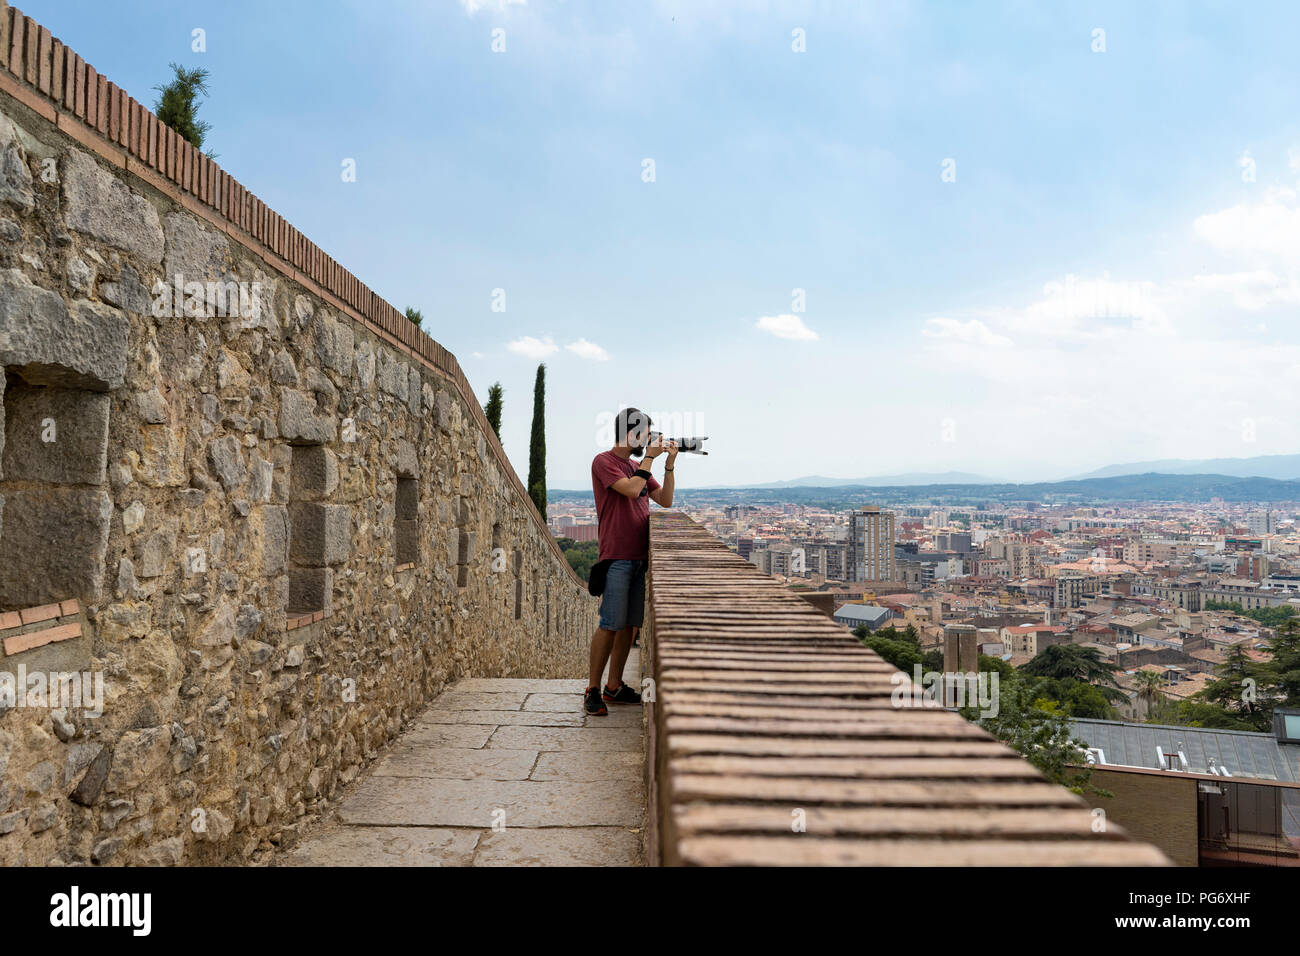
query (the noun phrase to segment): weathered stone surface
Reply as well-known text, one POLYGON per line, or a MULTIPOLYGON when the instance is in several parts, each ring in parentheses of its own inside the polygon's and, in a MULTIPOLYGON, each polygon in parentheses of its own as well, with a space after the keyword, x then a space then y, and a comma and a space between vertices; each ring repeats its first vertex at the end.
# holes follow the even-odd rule
POLYGON ((106 791, 110 793, 128 792, 145 780, 152 772, 166 763, 172 736, 168 727, 152 727, 123 733, 117 743, 105 785, 106 791))
POLYGON ((72 801, 85 806, 92 806, 100 795, 108 775, 112 760, 112 753, 104 748, 100 748, 98 753, 90 763, 87 770, 70 795, 72 801))
POLYGON ((322 366, 346 375, 350 372, 354 353, 354 336, 350 324, 340 322, 332 315, 326 312, 320 312, 314 317, 313 330, 316 357, 322 366))
POLYGON ((229 268, 229 242, 223 234, 205 225, 188 213, 173 212, 164 217, 163 226, 166 240, 164 270, 167 282, 174 282, 177 275, 181 276, 181 283, 195 281, 204 282, 217 280, 225 275, 229 268))
POLYGON ((101 282, 99 293, 102 299, 126 311, 143 315, 151 312, 153 303, 150 293, 132 267, 125 265, 119 282, 101 282))
POLYGON ((291 571, 289 577, 288 608, 289 613, 302 613, 310 611, 323 611, 327 614, 332 613, 333 574, 332 568, 304 568, 291 571))
POLYGON ((107 394, 47 387, 11 388, 6 391, 4 405, 7 422, 4 449, 4 475, 10 481, 37 481, 61 484, 101 484, 105 478, 110 402, 107 394))
POLYGON ((287 566, 290 528, 287 507, 278 505, 270 505, 253 510, 252 516, 256 542, 255 551, 261 555, 260 572, 265 575, 275 574, 283 571, 287 566))
POLYGON ((247 473, 239 440, 232 435, 209 442, 208 454, 213 470, 225 491, 229 494, 234 492, 242 486, 247 473))
POLYGON ((8 490, 5 497, 3 534, 0 538, 0 604, 21 607, 45 604, 74 597, 91 602, 98 601, 104 580, 104 563, 113 504, 107 494, 98 491, 58 488, 43 490, 8 490), (76 545, 50 547, 50 542, 68 542, 76 545))
POLYGON ((162 259, 164 240, 163 230, 156 210, 149 201, 134 192, 119 179, 81 150, 70 148, 64 160, 62 180, 64 200, 63 213, 68 227, 137 256, 145 263, 158 264, 162 259))
POLYGON ((18 270, 0 270, 0 365, 17 367, 30 383, 102 390, 119 387, 124 379, 127 355, 128 321, 123 313, 108 306, 83 300, 68 306, 58 294, 34 285, 18 270))
POLYGON ((415 448, 409 441, 399 440, 397 444, 397 474, 404 477, 419 477, 419 462, 415 448))
POLYGON ((409 382, 407 366, 399 360, 394 352, 386 347, 381 346, 378 351, 378 382, 380 388, 401 401, 405 401, 409 382))
POLYGON ((139 578, 147 579, 158 577, 167 571, 177 551, 177 532, 175 524, 170 522, 144 536, 137 544, 136 565, 135 572, 139 578))
POLYGON ((296 502, 290 506, 290 557, 297 564, 316 567, 344 563, 351 553, 351 508, 346 505, 336 505, 313 502, 296 502))
POLYGON ((642 834, 633 827, 574 827, 550 829, 536 829, 517 827, 499 831, 486 831, 480 839, 473 865, 481 867, 495 866, 562 867, 580 866, 595 867, 630 867, 643 866, 642 834))
POLYGON ((335 416, 320 412, 313 398, 298 390, 285 387, 281 389, 281 403, 279 417, 279 432, 286 440, 317 444, 333 441, 337 432, 335 416))
POLYGON ((339 480, 337 459, 333 452, 324 446, 294 446, 292 454, 290 496, 294 501, 323 501, 333 495, 339 480))
POLYGON ((323 867, 353 866, 410 867, 471 866, 479 833, 473 831, 438 828, 346 827, 337 829, 305 841, 280 865, 323 867))

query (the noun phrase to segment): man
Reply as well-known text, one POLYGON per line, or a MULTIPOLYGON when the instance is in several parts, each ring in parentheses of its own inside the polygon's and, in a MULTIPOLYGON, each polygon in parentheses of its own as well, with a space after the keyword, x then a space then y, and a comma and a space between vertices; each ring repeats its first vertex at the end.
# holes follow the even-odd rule
POLYGON ((598 626, 592 640, 588 687, 584 696, 585 713, 597 716, 608 714, 606 703, 641 703, 641 695, 623 682, 622 675, 633 641, 633 629, 641 627, 644 610, 644 592, 649 546, 649 501, 669 509, 673 501, 676 446, 673 442, 649 442, 650 417, 632 407, 620 412, 615 420, 615 446, 597 455, 592 462, 592 479, 598 519, 598 562, 609 561, 598 626), (654 458, 666 453, 663 485, 650 474, 654 458), (601 678, 608 661, 610 681, 601 688, 601 678))

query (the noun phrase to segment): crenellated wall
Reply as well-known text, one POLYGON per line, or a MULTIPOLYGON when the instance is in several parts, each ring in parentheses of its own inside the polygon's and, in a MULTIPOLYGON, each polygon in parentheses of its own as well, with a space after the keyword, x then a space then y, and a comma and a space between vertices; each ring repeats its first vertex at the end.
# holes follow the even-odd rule
POLYGON ((328 800, 444 685, 463 676, 569 677, 582 673, 596 604, 567 565, 507 460, 455 359, 38 25, 0 4, 0 864, 235 862, 293 838, 298 821, 328 800), (39 691, 33 676, 53 675, 52 692, 39 691))

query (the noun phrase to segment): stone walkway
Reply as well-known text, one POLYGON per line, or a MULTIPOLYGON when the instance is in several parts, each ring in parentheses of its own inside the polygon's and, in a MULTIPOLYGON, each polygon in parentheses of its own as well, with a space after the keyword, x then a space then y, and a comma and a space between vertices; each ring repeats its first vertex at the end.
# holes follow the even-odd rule
MULTIPOLYGON (((582 711, 582 680, 465 679, 449 687, 389 749, 325 825, 310 833, 278 865, 315 866, 477 866, 644 865, 645 763, 641 706, 611 705, 607 717, 587 717, 582 711)), ((629 678, 640 673, 639 652, 635 647, 625 672, 629 678)))

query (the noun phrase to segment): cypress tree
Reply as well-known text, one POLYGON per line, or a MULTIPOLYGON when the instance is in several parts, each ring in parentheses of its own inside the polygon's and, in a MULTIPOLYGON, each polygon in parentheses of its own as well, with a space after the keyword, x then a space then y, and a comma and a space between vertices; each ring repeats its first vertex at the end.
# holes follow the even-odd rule
POLYGON ((544 521, 546 517, 547 496, 545 474, 545 436, 544 425, 545 403, 545 364, 541 363, 538 368, 535 382, 533 415, 529 454, 528 492, 544 521))
MULTIPOLYGON (((210 129, 210 124, 197 119, 198 97, 207 94, 206 82, 210 73, 204 68, 187 69, 173 62, 170 66, 174 73, 174 79, 168 85, 155 87, 160 95, 154 106, 154 112, 160 122, 171 128, 197 149, 202 150, 206 135, 210 129)), ((209 158, 216 159, 215 154, 210 149, 205 152, 209 158)))
POLYGON ((490 386, 488 400, 484 407, 487 419, 498 439, 500 439, 500 431, 502 408, 503 389, 499 382, 490 386))

